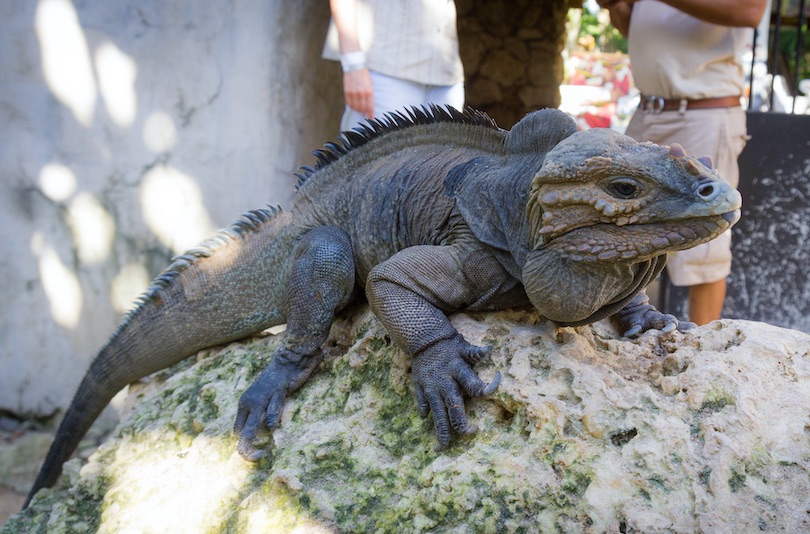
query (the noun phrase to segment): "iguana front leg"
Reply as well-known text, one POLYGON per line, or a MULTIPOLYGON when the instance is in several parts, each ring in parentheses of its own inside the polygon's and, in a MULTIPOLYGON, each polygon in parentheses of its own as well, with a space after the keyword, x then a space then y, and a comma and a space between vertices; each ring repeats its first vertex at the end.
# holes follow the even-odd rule
POLYGON ((509 285, 508 276, 492 256, 484 250, 473 250, 452 246, 418 246, 405 249, 372 269, 365 286, 371 308, 400 347, 413 356, 412 375, 419 414, 425 418, 432 411, 440 449, 450 443, 451 428, 462 434, 474 432, 476 427, 470 425, 466 415, 462 392, 474 397, 490 394, 499 386, 500 374, 487 386, 470 367, 489 353, 489 349, 468 344, 449 322, 446 313, 467 307, 482 307, 487 301, 496 300, 509 285))
POLYGON ((616 313, 613 317, 625 337, 633 337, 652 329, 670 332, 676 329, 683 331, 696 327, 695 323, 684 321, 679 321, 674 315, 662 313, 649 303, 649 297, 642 291, 633 298, 629 303, 616 313))
POLYGON ((328 336, 336 312, 351 300, 355 283, 355 271, 351 243, 346 233, 334 227, 320 227, 312 230, 302 237, 293 252, 293 260, 287 288, 287 328, 283 346, 277 350, 270 363, 241 397, 234 428, 239 437, 238 451, 246 460, 257 461, 264 453, 254 447, 253 442, 263 425, 270 429, 278 426, 286 396, 303 385, 320 362, 319 351, 328 336))

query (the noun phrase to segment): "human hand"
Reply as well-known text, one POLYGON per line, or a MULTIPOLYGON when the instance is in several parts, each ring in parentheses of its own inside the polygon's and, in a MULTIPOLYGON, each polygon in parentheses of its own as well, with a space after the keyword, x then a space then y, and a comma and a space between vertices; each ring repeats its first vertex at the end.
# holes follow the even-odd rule
POLYGON ((346 105, 370 119, 374 116, 373 101, 373 90, 371 78, 368 69, 359 69, 344 73, 344 96, 346 105))

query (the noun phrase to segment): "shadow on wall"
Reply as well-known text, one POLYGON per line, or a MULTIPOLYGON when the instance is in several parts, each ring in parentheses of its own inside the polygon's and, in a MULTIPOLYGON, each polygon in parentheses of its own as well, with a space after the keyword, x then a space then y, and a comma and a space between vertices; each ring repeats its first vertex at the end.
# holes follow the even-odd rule
MULTIPOLYGON (((99 99, 114 124, 121 128, 133 128, 138 111, 136 81, 138 70, 137 62, 111 42, 105 40, 91 52, 73 5, 68 0, 41 0, 36 9, 35 30, 40 44, 44 79, 53 96, 70 111, 77 122, 87 128, 91 127, 99 99)), ((140 188, 140 207, 145 223, 160 243, 175 253, 180 253, 211 234, 215 228, 203 203, 203 194, 195 180, 170 164, 157 164, 144 175, 140 188)), ((39 172, 38 185, 43 194, 54 202, 64 204, 78 259, 83 264, 92 265, 109 259, 116 232, 115 219, 92 193, 79 190, 77 177, 69 167, 60 163, 49 163, 39 172)), ((79 281, 71 269, 64 265, 42 234, 38 232, 32 237, 32 250, 39 260, 39 273, 54 321, 64 328, 75 328, 79 321, 83 302, 79 281)), ((145 266, 135 262, 125 265, 112 284, 111 297, 114 310, 123 314, 149 282, 150 276, 145 266)), ((170 115, 161 109, 148 113, 141 130, 143 145, 156 155, 170 153, 177 140, 177 130, 170 115)))
POLYGON ((0 368, 0 412, 45 416, 66 405, 87 364, 127 309, 175 254, 185 251, 250 209, 290 202, 295 184, 294 170, 313 161, 309 151, 335 136, 342 108, 339 67, 317 64, 329 17, 328 6, 317 0, 297 2, 246 0, 236 3, 132 2, 74 3, 69 0, 11 1, 3 4, 0 56, 0 121, 13 133, 0 148, 0 234, 9 252, 0 265, 0 368))

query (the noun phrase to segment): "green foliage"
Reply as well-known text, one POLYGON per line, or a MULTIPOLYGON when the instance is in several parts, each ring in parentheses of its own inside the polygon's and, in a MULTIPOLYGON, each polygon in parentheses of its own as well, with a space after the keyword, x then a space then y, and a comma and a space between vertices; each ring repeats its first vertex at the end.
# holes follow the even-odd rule
POLYGON ((616 28, 609 24, 609 20, 605 12, 599 13, 590 13, 587 9, 583 9, 582 13, 579 38, 588 37, 592 39, 599 50, 606 52, 618 52, 627 53, 627 41, 616 28))
MULTIPOLYGON (((790 78, 789 83, 793 83, 793 77, 796 72, 796 68, 799 33, 794 27, 780 30, 779 51, 790 72, 790 78)), ((801 54, 798 59, 799 66, 798 80, 810 79, 810 49, 807 48, 810 44, 810 28, 805 24, 802 30, 803 49, 801 54)))

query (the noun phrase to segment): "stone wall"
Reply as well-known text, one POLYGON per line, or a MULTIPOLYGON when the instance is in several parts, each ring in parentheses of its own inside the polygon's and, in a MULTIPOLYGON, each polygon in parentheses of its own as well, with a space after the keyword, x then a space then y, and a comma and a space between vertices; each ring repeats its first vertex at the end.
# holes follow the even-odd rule
POLYGON ((466 75, 467 105, 486 111, 501 127, 509 128, 527 113, 545 107, 557 107, 560 102, 559 86, 562 80, 562 52, 564 41, 566 12, 570 1, 560 0, 494 2, 483 0, 457 0, 460 48, 466 75))
POLYGON ((309 151, 336 135, 342 106, 339 66, 319 58, 329 16, 327 1, 235 0, 227 2, 38 0, 10 0, 0 4, 0 122, 4 128, 0 152, 0 225, 3 247, 0 273, 0 410, 20 414, 47 414, 66 404, 88 363, 133 300, 166 265, 169 258, 229 223, 243 211, 271 204, 288 204, 295 182, 292 172, 300 165, 313 163, 309 151))

